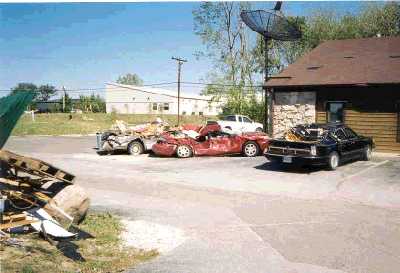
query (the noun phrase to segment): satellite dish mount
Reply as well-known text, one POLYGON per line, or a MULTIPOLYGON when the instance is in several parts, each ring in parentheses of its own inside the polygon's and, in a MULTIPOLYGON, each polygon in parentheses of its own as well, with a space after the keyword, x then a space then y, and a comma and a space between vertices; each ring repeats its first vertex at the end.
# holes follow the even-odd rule
MULTIPOLYGON (((268 44, 269 40, 290 41, 294 41, 301 38, 302 34, 296 25, 292 24, 288 19, 284 17, 280 10, 281 8, 282 2, 278 1, 273 9, 268 11, 262 10, 245 10, 241 12, 240 16, 243 21, 249 28, 263 36, 264 42, 264 84, 268 81, 269 77, 268 56, 268 44)), ((265 108, 269 111, 265 111, 264 120, 264 130, 272 137, 272 114, 272 95, 264 85, 265 93, 265 108)))

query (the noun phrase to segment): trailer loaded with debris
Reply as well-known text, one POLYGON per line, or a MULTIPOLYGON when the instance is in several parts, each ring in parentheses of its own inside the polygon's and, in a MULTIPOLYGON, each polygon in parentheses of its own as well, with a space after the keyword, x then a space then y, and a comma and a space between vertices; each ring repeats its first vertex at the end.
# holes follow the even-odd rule
POLYGON ((169 125, 158 117, 157 119, 150 123, 135 125, 130 125, 123 121, 118 120, 112 125, 111 129, 104 132, 99 132, 96 134, 97 138, 96 148, 99 155, 104 155, 112 153, 116 151, 126 151, 131 155, 139 155, 147 151, 151 151, 152 146, 157 142, 159 135, 169 128, 169 125))
POLYGON ((67 231, 73 223, 78 223, 83 220, 89 208, 90 201, 88 196, 82 188, 74 184, 75 179, 74 175, 51 164, 38 159, 21 155, 2 149, 18 119, 32 99, 34 94, 28 92, 23 92, 0 99, 0 233, 1 241, 11 240, 7 233, 30 231, 40 232, 46 239, 51 240, 55 238, 72 238, 75 234, 67 231))

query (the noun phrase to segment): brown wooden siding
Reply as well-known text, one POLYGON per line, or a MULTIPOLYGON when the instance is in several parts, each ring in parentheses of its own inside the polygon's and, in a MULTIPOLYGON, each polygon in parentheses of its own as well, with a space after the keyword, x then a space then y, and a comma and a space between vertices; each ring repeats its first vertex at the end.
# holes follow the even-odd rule
POLYGON ((326 103, 330 101, 342 101, 346 103, 346 108, 344 118, 344 122, 358 133, 362 135, 373 137, 375 142, 377 151, 387 152, 391 152, 400 154, 400 128, 400 84, 358 87, 354 86, 342 86, 330 87, 326 86, 312 87, 300 87, 274 88, 274 92, 316 92, 317 96, 316 105, 316 123, 326 123, 326 103))
POLYGON ((325 106, 327 101, 346 101, 346 108, 344 118, 344 123, 361 135, 373 137, 377 151, 387 152, 400 153, 400 142, 397 141, 397 134, 399 129, 400 123, 398 119, 400 109, 396 107, 396 102, 400 100, 400 86, 394 86, 389 88, 376 88, 371 89, 361 88, 355 88, 351 90, 335 89, 323 89, 317 91, 316 122, 321 123, 326 123, 326 111, 325 106))
MULTIPOLYGON (((400 153, 400 142, 397 142, 398 116, 396 113, 366 113, 349 110, 345 110, 345 124, 361 135, 373 137, 377 151, 400 153)), ((326 111, 317 111, 316 116, 316 123, 326 123, 326 111)))

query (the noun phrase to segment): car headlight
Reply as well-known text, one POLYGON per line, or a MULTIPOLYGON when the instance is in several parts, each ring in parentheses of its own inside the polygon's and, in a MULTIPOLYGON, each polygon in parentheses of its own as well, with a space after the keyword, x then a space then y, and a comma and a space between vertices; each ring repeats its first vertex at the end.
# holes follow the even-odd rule
POLYGON ((314 156, 318 155, 317 154, 317 147, 314 145, 312 145, 310 150, 310 154, 314 156))

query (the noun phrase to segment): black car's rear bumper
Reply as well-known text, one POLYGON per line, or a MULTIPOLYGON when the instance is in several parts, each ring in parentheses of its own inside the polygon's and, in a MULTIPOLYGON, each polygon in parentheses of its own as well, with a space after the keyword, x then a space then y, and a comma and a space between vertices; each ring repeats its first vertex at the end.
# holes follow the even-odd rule
POLYGON ((328 156, 304 156, 284 155, 274 154, 268 153, 264 153, 264 154, 268 160, 276 162, 291 164, 302 165, 324 165, 328 163, 328 156), (291 162, 285 162, 284 159, 286 159, 290 157, 291 158, 291 162))

